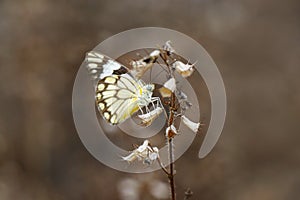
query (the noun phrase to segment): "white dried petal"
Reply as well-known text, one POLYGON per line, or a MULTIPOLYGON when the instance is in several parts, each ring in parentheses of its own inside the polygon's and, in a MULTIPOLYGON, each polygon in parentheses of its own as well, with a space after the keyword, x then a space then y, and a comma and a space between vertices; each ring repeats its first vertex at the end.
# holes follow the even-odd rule
POLYGON ((170 40, 166 42, 163 46, 163 50, 165 50, 169 52, 171 54, 175 52, 174 48, 173 48, 170 40))
POLYGON ((183 77, 187 77, 191 75, 194 71, 194 67, 195 63, 193 64, 184 64, 184 63, 180 61, 175 61, 177 62, 174 62, 172 66, 174 67, 172 68, 175 68, 178 73, 183 77))
POLYGON ((170 78, 169 80, 164 83, 164 87, 168 89, 172 92, 174 92, 176 88, 176 82, 175 78, 170 78))
POLYGON ((98 71, 96 69, 92 69, 91 72, 91 74, 96 74, 98 71))
POLYGON ((157 159, 158 157, 158 153, 154 152, 151 152, 149 155, 149 159, 153 161, 157 159))
POLYGON ((137 154, 134 152, 130 153, 128 156, 122 157, 123 160, 128 162, 132 162, 138 158, 137 154))
POLYGON ((172 125, 166 128, 166 134, 165 132, 166 136, 167 138, 169 136, 169 132, 172 131, 176 136, 178 133, 178 132, 174 125, 172 125))
POLYGON ((158 153, 159 151, 160 150, 156 147, 151 148, 154 150, 152 151, 158 153))
POLYGON ((145 140, 142 145, 138 147, 137 151, 141 153, 146 150, 149 144, 149 141, 147 140, 145 140))
POLYGON ((198 123, 192 121, 185 116, 183 116, 181 117, 184 124, 190 129, 194 132, 196 133, 198 130, 200 126, 200 125, 199 121, 198 123))
POLYGON ((149 56, 158 57, 160 55, 160 51, 159 50, 155 50, 149 54, 151 55, 149 56))
POLYGON ((140 160, 139 161, 143 160, 143 162, 147 164, 151 164, 153 161, 157 159, 159 155, 158 153, 159 151, 157 147, 153 147, 153 148, 149 145, 149 141, 147 140, 145 140, 143 144, 136 149, 131 152, 128 156, 122 157, 123 160, 128 162, 132 162, 136 160, 140 160))
POLYGON ((144 163, 148 164, 152 164, 154 160, 155 161, 159 156, 159 151, 157 147, 152 147, 154 148, 149 147, 149 149, 148 147, 149 151, 147 155, 146 157, 145 155, 144 163))

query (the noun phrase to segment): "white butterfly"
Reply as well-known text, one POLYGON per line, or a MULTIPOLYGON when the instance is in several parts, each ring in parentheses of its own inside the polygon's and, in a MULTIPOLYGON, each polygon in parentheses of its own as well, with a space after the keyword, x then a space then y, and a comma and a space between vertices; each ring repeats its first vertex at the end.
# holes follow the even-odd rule
POLYGON ((95 91, 96 103, 98 109, 106 121, 113 125, 119 124, 131 116, 139 110, 143 113, 142 107, 146 107, 147 112, 149 112, 148 105, 152 102, 153 107, 161 105, 159 97, 152 97, 154 86, 153 84, 146 84, 141 80, 137 79, 131 75, 130 70, 118 62, 102 54, 93 51, 88 53, 86 57, 87 67, 88 70, 92 76, 96 81, 96 87, 95 91), (153 102, 159 102, 155 106, 153 102))

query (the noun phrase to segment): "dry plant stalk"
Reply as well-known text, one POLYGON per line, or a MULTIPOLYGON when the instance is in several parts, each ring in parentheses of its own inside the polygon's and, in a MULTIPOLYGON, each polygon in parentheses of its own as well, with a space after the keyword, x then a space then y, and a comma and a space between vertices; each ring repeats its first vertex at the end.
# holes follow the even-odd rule
POLYGON ((174 147, 173 141, 178 133, 178 131, 174 124, 175 119, 179 117, 184 124, 195 133, 198 131, 200 124, 189 120, 185 115, 185 111, 192 106, 184 92, 176 88, 176 73, 185 78, 191 76, 194 71, 194 64, 187 63, 183 63, 175 53, 170 41, 167 41, 162 48, 156 49, 146 56, 140 59, 130 62, 132 69, 129 69, 108 57, 97 52, 89 52, 86 59, 88 63, 87 68, 91 75, 97 80, 96 93, 96 101, 99 110, 105 120, 110 124, 115 125, 122 122, 139 110, 141 114, 136 116, 140 118, 142 126, 149 126, 164 111, 167 118, 166 138, 168 146, 168 151, 169 165, 167 169, 161 161, 158 148, 152 146, 148 140, 131 152, 129 155, 122 157, 124 161, 131 162, 137 160, 142 161, 146 164, 151 164, 155 161, 157 161, 169 180, 171 195, 172 200, 176 200, 175 182, 174 147), (161 97, 152 97, 154 86, 153 84, 146 84, 140 79, 146 71, 152 68, 156 64, 160 65, 167 73, 168 79, 159 90, 161 97), (128 93, 129 88, 122 88, 127 81, 140 90, 133 96, 125 97, 133 103, 131 108, 123 109, 124 113, 117 113, 118 106, 106 101, 113 95, 115 99, 119 95, 123 96, 128 93), (122 90, 124 93, 117 93, 112 89, 122 90), (164 106, 168 108, 169 113, 166 113, 164 106), (152 111, 147 105, 153 105, 152 111), (164 63, 159 63, 160 58, 164 63), (143 108, 147 111, 144 113, 143 108))
MULTIPOLYGON (((184 114, 185 110, 186 110, 192 106, 188 101, 186 95, 181 91, 176 89, 176 81, 174 73, 176 72, 185 78, 191 75, 194 71, 194 64, 185 63, 179 61, 172 57, 175 51, 171 45, 172 44, 168 41, 161 49, 153 51, 149 56, 137 61, 132 61, 133 70, 141 77, 145 72, 147 70, 151 68, 155 62, 162 66, 166 67, 166 70, 170 79, 165 83, 163 87, 159 89, 162 98, 166 98, 170 100, 166 101, 162 100, 163 104, 168 107, 169 112, 167 115, 167 121, 166 138, 168 146, 168 153, 169 163, 168 170, 161 161, 159 157, 159 152, 157 151, 156 159, 164 172, 167 176, 169 181, 170 189, 170 196, 172 200, 176 200, 175 181, 174 146, 173 141, 174 137, 178 134, 178 132, 174 125, 174 122, 177 117, 181 117, 184 124, 192 130, 192 131, 197 132, 199 128, 200 124, 193 122, 187 118, 184 114), (163 60, 163 65, 158 62, 158 56, 163 60), (147 59, 153 61, 153 63, 147 63, 147 59), (179 108, 181 108, 181 113, 178 113, 179 108), (154 59, 153 55, 157 55, 154 59)), ((185 199, 188 199, 192 194, 190 188, 185 194, 185 199)), ((151 149, 151 153, 158 149, 156 147, 152 147, 149 142, 149 148, 151 149)), ((149 157, 143 158, 149 161, 149 157)), ((136 158, 141 159, 141 155, 136 158)), ((145 114, 143 120, 145 120, 145 114)))

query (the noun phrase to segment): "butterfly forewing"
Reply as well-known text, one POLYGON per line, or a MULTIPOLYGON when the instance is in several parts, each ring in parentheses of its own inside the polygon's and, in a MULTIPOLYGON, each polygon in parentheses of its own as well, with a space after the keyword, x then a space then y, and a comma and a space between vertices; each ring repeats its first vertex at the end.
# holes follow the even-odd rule
POLYGON ((85 63, 86 61, 86 67, 88 70, 93 79, 97 81, 102 79, 113 74, 118 75, 124 74, 128 72, 128 68, 118 62, 107 56, 102 54, 95 51, 91 51, 86 54, 85 63))

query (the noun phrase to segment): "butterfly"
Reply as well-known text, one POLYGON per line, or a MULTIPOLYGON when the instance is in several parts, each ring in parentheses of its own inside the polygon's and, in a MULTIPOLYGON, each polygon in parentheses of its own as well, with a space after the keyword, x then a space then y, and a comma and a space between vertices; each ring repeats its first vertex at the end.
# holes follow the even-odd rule
MULTIPOLYGON (((148 105, 156 101, 160 102, 159 97, 152 97, 154 86, 153 84, 146 84, 140 79, 138 79, 131 74, 129 69, 123 65, 107 56, 97 52, 93 51, 87 53, 85 60, 87 62, 86 67, 93 78, 96 82, 95 87, 95 100, 97 108, 105 120, 112 125, 116 125, 126 120, 139 110, 143 113, 142 107, 146 107, 146 111, 149 112, 148 105)), ((149 62, 153 62, 156 60, 152 58, 149 62)), ((150 64, 152 63, 145 63, 150 64)))

